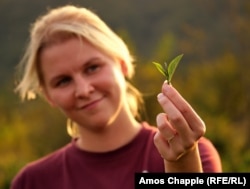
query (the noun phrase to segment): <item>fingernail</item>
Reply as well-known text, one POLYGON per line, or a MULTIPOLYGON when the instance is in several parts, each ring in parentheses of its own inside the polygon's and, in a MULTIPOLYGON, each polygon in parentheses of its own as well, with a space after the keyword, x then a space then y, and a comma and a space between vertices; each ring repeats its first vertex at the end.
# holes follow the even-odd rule
POLYGON ((168 81, 166 80, 165 79, 164 84, 168 84, 168 81))
POLYGON ((164 96, 162 95, 164 94, 160 93, 157 95, 157 99, 160 99, 164 96))

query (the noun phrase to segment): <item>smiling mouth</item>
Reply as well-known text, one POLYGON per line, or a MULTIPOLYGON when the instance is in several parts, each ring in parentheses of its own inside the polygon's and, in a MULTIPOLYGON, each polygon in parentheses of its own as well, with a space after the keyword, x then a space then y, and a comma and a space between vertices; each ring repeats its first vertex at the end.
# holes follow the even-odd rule
POLYGON ((99 103, 103 98, 103 97, 100 98, 96 100, 92 101, 91 102, 77 108, 78 109, 80 110, 85 109, 92 107, 93 107, 99 103))

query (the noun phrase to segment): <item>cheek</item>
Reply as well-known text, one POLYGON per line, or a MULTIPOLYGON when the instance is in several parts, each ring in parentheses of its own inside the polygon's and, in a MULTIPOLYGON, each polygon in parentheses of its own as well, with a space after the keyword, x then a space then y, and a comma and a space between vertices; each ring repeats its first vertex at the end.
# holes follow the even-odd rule
POLYGON ((68 91, 54 91, 49 93, 49 98, 50 104, 51 104, 55 107, 61 109, 68 109, 72 106, 73 98, 72 100, 71 96, 68 91))
POLYGON ((113 71, 105 75, 105 77, 103 77, 103 82, 107 81, 106 82, 110 85, 116 88, 123 88, 123 87, 125 83, 125 79, 123 74, 120 69, 113 69, 115 70, 111 70, 113 71))

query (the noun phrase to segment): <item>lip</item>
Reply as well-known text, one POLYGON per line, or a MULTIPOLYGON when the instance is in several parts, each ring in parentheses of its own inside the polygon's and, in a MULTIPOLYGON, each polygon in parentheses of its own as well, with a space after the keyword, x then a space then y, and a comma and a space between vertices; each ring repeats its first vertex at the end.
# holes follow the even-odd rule
POLYGON ((100 97, 102 98, 97 99, 85 104, 78 107, 77 109, 81 110, 84 109, 90 108, 96 106, 99 102, 103 100, 104 97, 100 97))

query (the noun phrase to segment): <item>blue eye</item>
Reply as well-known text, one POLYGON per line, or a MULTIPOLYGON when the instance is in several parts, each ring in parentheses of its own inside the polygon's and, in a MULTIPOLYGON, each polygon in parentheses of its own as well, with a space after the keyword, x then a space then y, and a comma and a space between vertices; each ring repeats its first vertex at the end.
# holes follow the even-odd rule
POLYGON ((63 86, 69 83, 71 79, 68 77, 63 77, 65 78, 60 78, 62 79, 58 80, 58 82, 56 82, 56 87, 63 86))
POLYGON ((98 64, 95 64, 91 65, 86 68, 86 72, 92 74, 90 73, 94 73, 99 70, 100 66, 98 64))

